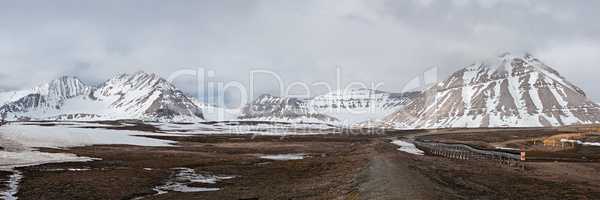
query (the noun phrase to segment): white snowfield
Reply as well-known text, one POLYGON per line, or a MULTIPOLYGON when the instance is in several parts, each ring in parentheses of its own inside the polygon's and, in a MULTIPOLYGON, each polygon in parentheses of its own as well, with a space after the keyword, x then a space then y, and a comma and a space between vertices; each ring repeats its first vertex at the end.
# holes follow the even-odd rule
POLYGON ((324 124, 302 124, 298 123, 274 124, 265 123, 244 125, 245 121, 234 121, 230 122, 218 122, 214 124, 192 123, 185 124, 167 123, 158 122, 154 123, 147 123, 158 128, 161 132, 169 134, 186 135, 211 134, 234 134, 257 135, 275 135, 279 136, 288 135, 312 135, 333 133, 336 131, 334 127, 324 124))
POLYGON ((108 144, 117 144, 147 146, 172 146, 173 141, 160 140, 144 137, 138 137, 135 135, 165 135, 163 134, 138 131, 120 130, 79 128, 76 126, 64 126, 66 125, 52 126, 24 125, 18 124, 10 124, 0 127, 0 138, 4 140, 12 141, 16 142, 25 147, 35 147, 56 148, 108 144))
POLYGON ((63 162, 90 161, 95 158, 82 157, 72 154, 39 152, 34 148, 56 148, 111 144, 115 144, 162 147, 173 146, 173 141, 155 139, 144 137, 139 137, 139 135, 165 135, 163 134, 135 131, 101 129, 77 128, 78 125, 63 125, 49 126, 29 125, 17 123, 15 124, 8 124, 0 127, 0 146, 4 149, 0 151, 0 169, 11 169, 15 167, 43 164, 46 163, 63 162))

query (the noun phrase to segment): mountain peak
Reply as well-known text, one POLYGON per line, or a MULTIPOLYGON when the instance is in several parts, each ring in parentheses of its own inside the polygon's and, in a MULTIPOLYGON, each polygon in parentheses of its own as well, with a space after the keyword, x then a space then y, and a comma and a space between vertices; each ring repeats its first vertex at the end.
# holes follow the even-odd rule
POLYGON ((61 76, 54 80, 54 81, 61 80, 59 81, 75 80, 82 81, 79 78, 75 76, 74 76, 65 75, 61 76))
POLYGON ((118 89, 119 91, 124 90, 130 90, 131 88, 139 90, 151 90, 157 88, 163 88, 171 90, 175 90, 175 86, 159 76, 158 74, 152 73, 147 73, 143 71, 138 71, 132 74, 120 74, 106 81, 102 87, 106 89, 106 86, 112 86, 108 88, 112 89, 110 90, 118 89))
POLYGON ((69 98, 76 96, 85 94, 91 91, 91 87, 87 85, 78 78, 73 76, 62 76, 52 81, 48 85, 47 94, 51 97, 56 97, 60 99, 69 98))
POLYGON ((531 53, 527 52, 523 53, 522 55, 516 54, 509 52, 505 52, 498 55, 497 58, 501 59, 510 60, 517 58, 521 58, 527 60, 535 59, 535 58, 531 53))
POLYGON ((558 71, 547 65, 529 53, 518 56, 507 52, 496 57, 483 60, 472 64, 456 72, 455 75, 461 75, 465 72, 473 72, 494 74, 494 77, 523 76, 533 73, 538 73, 560 81, 564 83, 564 78, 560 75, 558 71))
POLYGON ((161 77, 157 74, 155 73, 149 73, 142 70, 138 71, 134 72, 136 73, 131 74, 131 76, 138 77, 148 77, 159 78, 161 77))
POLYGON ((483 62, 479 62, 457 71, 448 78, 423 92, 421 97, 413 104, 408 106, 408 112, 399 112, 395 116, 401 124, 412 124, 418 127, 488 127, 511 126, 558 126, 574 124, 596 123, 600 121, 599 107, 588 99, 583 91, 568 81, 555 70, 530 54, 518 56, 508 53, 504 53, 498 57, 483 62), (406 113, 413 117, 410 121, 406 119, 406 113), (435 99, 443 101, 437 103, 435 99), (428 106, 430 103, 436 106, 428 106))

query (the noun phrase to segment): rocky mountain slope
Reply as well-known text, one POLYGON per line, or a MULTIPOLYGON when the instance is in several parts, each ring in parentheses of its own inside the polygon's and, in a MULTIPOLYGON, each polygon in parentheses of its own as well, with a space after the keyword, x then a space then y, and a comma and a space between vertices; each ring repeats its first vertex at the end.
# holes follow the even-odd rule
POLYGON ((319 113, 331 116, 337 119, 341 124, 351 125, 357 123, 369 121, 378 121, 398 110, 412 101, 413 98, 417 96, 420 92, 390 93, 378 90, 362 89, 355 89, 355 90, 331 92, 323 95, 317 96, 307 101, 307 105, 312 112, 319 113))
POLYGON ((281 97, 277 97, 269 95, 261 95, 242 110, 240 118, 245 119, 286 121, 284 120, 299 121, 312 121, 329 123, 343 125, 351 125, 355 123, 376 120, 380 120, 384 117, 399 109, 411 101, 412 98, 418 94, 418 92, 414 92, 398 94, 366 89, 357 89, 344 92, 332 92, 309 99, 304 99, 281 97))
POLYGON ((600 107, 588 99, 583 91, 568 81, 555 70, 530 55, 516 56, 509 54, 504 54, 498 58, 474 64, 458 71, 445 80, 425 90, 412 102, 403 109, 385 118, 386 124, 399 128, 435 128, 458 127, 533 127, 596 123, 600 122, 600 107))
POLYGON ((126 114, 135 118, 165 119, 168 120, 181 120, 198 118, 199 119, 203 118, 202 111, 185 95, 165 80, 155 74, 151 74, 140 72, 131 75, 125 74, 113 78, 107 81, 91 94, 97 100, 110 103, 110 107, 118 112, 126 114))
POLYGON ((305 101, 296 98, 282 97, 278 97, 266 94, 263 94, 243 108, 241 112, 240 119, 264 120, 271 121, 291 121, 298 122, 296 121, 309 122, 327 122, 338 121, 335 118, 312 111, 307 105, 305 101))
POLYGON ((203 118, 202 111, 191 100, 169 83, 155 74, 148 74, 141 71, 131 75, 125 74, 115 77, 96 87, 87 85, 75 77, 62 77, 49 83, 27 90, 7 92, 0 93, 0 113, 4 113, 9 120, 25 120, 29 119, 46 120, 88 120, 121 119, 163 120, 174 121, 200 120, 203 118))
POLYGON ((11 113, 16 114, 13 116, 19 116, 15 113, 26 113, 37 114, 47 112, 58 112, 68 99, 78 96, 89 94, 93 89, 92 87, 88 86, 75 77, 69 77, 65 76, 45 84, 27 90, 13 91, 0 93, 0 113, 11 113))

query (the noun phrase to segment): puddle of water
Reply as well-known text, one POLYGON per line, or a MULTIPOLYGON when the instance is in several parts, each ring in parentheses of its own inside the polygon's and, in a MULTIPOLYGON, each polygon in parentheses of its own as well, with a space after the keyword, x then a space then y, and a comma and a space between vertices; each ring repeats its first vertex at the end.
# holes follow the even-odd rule
POLYGON ((282 154, 270 155, 266 155, 260 156, 260 158, 265 159, 282 161, 291 160, 301 160, 305 158, 306 156, 306 155, 301 153, 299 154, 282 154))
POLYGON ((413 144, 405 141, 399 140, 395 140, 391 142, 394 144, 399 146, 401 147, 397 150, 412 154, 417 155, 424 155, 424 152, 419 149, 413 144))

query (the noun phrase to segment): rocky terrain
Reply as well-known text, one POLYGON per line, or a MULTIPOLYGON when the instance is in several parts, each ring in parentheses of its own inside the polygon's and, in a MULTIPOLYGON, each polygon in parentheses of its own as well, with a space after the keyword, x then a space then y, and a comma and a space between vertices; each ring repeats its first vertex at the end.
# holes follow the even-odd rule
POLYGON ((386 116, 399 109, 411 102, 413 98, 417 96, 420 92, 394 93, 390 93, 382 91, 366 89, 353 89, 348 91, 337 91, 328 93, 307 99, 303 99, 282 97, 277 97, 269 95, 262 95, 248 105, 242 110, 240 118, 260 120, 317 122, 334 124, 339 125, 352 125, 360 122, 381 120, 386 116))
POLYGON ((302 121, 311 122, 317 121, 318 122, 330 122, 337 121, 337 119, 314 111, 308 107, 305 101, 296 98, 280 97, 265 94, 260 96, 242 109, 240 117, 242 119, 267 120, 268 121, 293 121, 298 122, 302 121))

